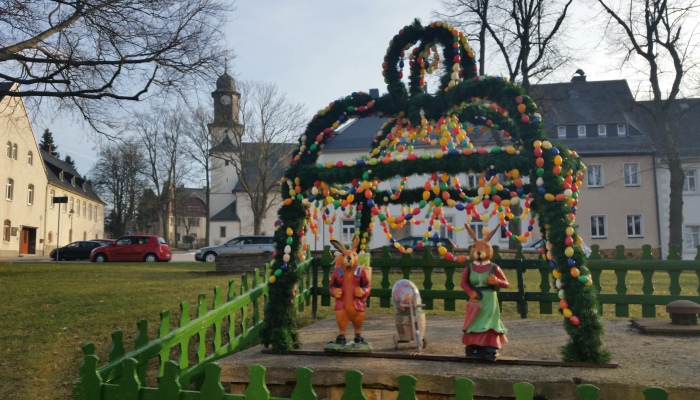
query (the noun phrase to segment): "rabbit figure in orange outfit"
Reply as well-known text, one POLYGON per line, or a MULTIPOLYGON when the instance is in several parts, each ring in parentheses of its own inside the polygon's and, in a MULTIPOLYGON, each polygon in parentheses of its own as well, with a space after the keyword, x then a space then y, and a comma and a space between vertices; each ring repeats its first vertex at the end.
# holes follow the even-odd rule
POLYGON ((465 315, 464 333, 462 339, 467 357, 495 361, 502 344, 508 342, 506 336, 507 331, 500 318, 500 312, 496 289, 509 287, 509 283, 500 267, 492 262, 493 250, 489 241, 499 229, 495 229, 482 240, 478 240, 474 232, 469 225, 465 224, 467 230, 474 243, 470 251, 471 261, 465 267, 461 279, 461 287, 469 295, 469 301, 465 315))
POLYGON ((331 244, 337 249, 335 262, 336 266, 331 277, 329 288, 331 296, 336 299, 335 307, 336 321, 339 328, 339 332, 334 343, 339 344, 346 344, 345 334, 348 324, 352 323, 355 335, 354 343, 366 343, 361 335, 362 327, 365 318, 366 306, 365 300, 370 294, 370 284, 367 274, 364 269, 359 266, 359 258, 356 250, 359 244, 360 238, 355 236, 351 247, 347 248, 341 243, 335 240, 331 240, 331 244))

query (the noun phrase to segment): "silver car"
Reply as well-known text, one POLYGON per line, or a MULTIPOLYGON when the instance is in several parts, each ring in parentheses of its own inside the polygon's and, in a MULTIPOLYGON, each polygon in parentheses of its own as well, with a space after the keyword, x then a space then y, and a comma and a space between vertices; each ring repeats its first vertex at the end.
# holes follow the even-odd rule
POLYGON ((250 235, 252 236, 242 236, 232 239, 221 245, 206 247, 198 249, 195 253, 195 261, 215 262, 220 255, 237 254, 252 254, 256 253, 267 254, 271 254, 275 251, 274 240, 273 236, 250 235))

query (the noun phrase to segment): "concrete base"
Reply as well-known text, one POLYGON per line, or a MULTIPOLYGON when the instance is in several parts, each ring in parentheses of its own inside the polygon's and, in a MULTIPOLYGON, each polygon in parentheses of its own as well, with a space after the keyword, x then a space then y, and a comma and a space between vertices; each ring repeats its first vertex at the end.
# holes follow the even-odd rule
MULTIPOLYGON (((670 392, 670 398, 676 400, 696 400, 700 398, 700 382, 696 376, 700 363, 700 337, 687 337, 649 336, 638 333, 627 321, 606 321, 606 345, 613 353, 613 362, 619 364, 619 368, 564 367, 440 361, 413 359, 391 359, 360 357, 349 357, 332 354, 318 356, 266 354, 261 347, 253 348, 221 360, 221 381, 230 383, 232 393, 242 394, 247 386, 249 365, 258 364, 267 367, 266 382, 272 396, 290 398, 295 382, 295 368, 304 366, 314 371, 312 380, 319 399, 341 399, 345 384, 344 372, 352 369, 362 371, 364 392, 369 400, 395 400, 398 393, 396 379, 399 375, 410 374, 417 378, 417 393, 420 400, 454 400, 454 377, 467 377, 475 382, 475 399, 514 399, 513 383, 527 381, 535 385, 535 397, 541 400, 567 400, 576 398, 576 384, 589 383, 600 387, 599 400, 642 399, 642 388, 649 386, 662 386, 670 392)), ((505 357, 558 361, 561 357, 559 351, 568 339, 560 319, 530 319, 526 320, 505 320, 509 342, 500 353, 505 357)), ((464 347, 461 343, 461 319, 427 315, 426 335, 429 341, 422 354, 464 356, 464 347)), ((363 338, 373 343, 374 352, 415 354, 415 348, 394 349, 393 336, 396 332, 393 315, 368 315, 363 326, 363 338)), ((302 350, 322 350, 325 343, 337 336, 337 326, 334 319, 326 319, 301 330, 302 350)))

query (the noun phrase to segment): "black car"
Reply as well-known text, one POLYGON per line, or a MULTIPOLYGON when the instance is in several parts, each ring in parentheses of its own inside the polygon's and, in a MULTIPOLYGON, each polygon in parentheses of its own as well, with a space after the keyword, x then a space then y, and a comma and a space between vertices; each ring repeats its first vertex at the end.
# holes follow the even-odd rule
POLYGON ((103 245, 102 243, 95 241, 76 241, 58 249, 51 250, 50 257, 55 260, 74 260, 89 259, 92 250, 103 245))

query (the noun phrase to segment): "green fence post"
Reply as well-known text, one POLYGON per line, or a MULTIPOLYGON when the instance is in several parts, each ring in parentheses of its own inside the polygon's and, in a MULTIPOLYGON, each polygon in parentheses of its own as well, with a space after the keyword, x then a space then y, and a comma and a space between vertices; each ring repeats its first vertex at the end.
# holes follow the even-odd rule
POLYGON ((178 379, 180 369, 177 363, 171 360, 166 363, 164 367, 163 374, 160 378, 158 384, 158 399, 163 400, 175 400, 179 399, 182 389, 178 379))
POLYGON ((265 384, 265 374, 266 370, 264 366, 260 365, 251 365, 249 368, 249 383, 244 393, 246 400, 270 400, 270 393, 265 384))
POLYGON ((123 375, 119 385, 118 398, 121 400, 139 400, 139 392, 142 384, 137 376, 136 368, 138 364, 136 360, 132 358, 126 358, 123 363, 123 375))
POLYGON ((669 394, 666 390, 660 387, 651 386, 646 388, 642 390, 645 400, 668 400, 669 394))
POLYGON ((410 375, 402 375, 397 378, 398 388, 398 395, 396 400, 417 400, 416 393, 416 385, 417 381, 416 378, 410 375))
MULTIPOLYGON (((454 278, 456 267, 454 266, 448 266, 444 268, 445 280, 445 287, 446 291, 453 291, 455 287, 454 278)), ((444 311, 456 311, 456 303, 455 299, 444 299, 444 311)), ((454 262, 450 264, 455 264, 454 262)))
MULTIPOLYGON (((142 319, 137 322, 138 331, 135 337, 134 342, 134 349, 137 350, 145 346, 149 343, 148 330, 148 320, 142 319)), ((147 373, 148 363, 144 362, 136 367, 137 369, 138 378, 141 382, 145 382, 147 373)))
MULTIPOLYGON (((121 358, 125 355, 125 351, 123 343, 123 331, 113 331, 111 335, 112 342, 108 351, 108 362, 112 362, 121 358)), ((122 364, 118 364, 114 370, 109 375, 104 377, 106 382, 112 382, 119 379, 122 375, 122 364)))
POLYGON ((210 363, 204 367, 204 380, 200 389, 201 399, 214 400, 223 399, 225 392, 220 380, 220 374, 221 368, 219 364, 215 363, 210 363))
POLYGON ((593 385, 589 384, 579 384, 576 389, 577 393, 578 400, 598 400, 599 392, 599 388, 593 385))
MULTIPOLYGON (((187 368, 189 364, 188 350, 189 346, 189 336, 185 336, 179 343, 180 347, 180 354, 179 367, 183 369, 187 368)), ((190 323, 189 310, 189 302, 183 301, 180 305, 180 318, 178 323, 179 327, 183 327, 190 323)), ((231 331, 231 335, 228 337, 235 337, 231 331)))
MULTIPOLYGON (((216 351, 221 347, 222 341, 222 330, 221 332, 223 318, 214 322, 214 331, 213 346, 213 350, 216 351)), ((212 305, 212 309, 216 309, 220 307, 223 303, 222 299, 221 286, 216 286, 214 290, 214 297, 212 305)))
POLYGON ((515 396, 515 400, 533 400, 534 394, 534 387, 531 383, 525 382, 518 382, 513 385, 515 396))
POLYGON ((291 397, 291 400, 315 400, 318 398, 313 388, 312 379, 313 371, 308 368, 297 368, 295 372, 296 374, 296 385, 291 397))
POLYGON ((678 246, 674 244, 670 244, 669 247, 669 253, 667 257, 668 260, 681 260, 682 258, 680 254, 678 246))
MULTIPOLYGON (((197 333, 198 339, 197 358, 197 362, 201 362, 205 358, 206 354, 206 331, 207 327, 203 326, 197 333)), ((204 316, 207 312, 205 301, 205 294, 199 294, 198 301, 197 318, 204 316)))
POLYGON ((86 355, 84 358, 80 368, 80 381, 76 389, 77 391, 75 398, 82 400, 95 400, 100 399, 102 380, 97 368, 97 364, 99 359, 95 354, 91 355, 86 355))
MULTIPOLYGON (((433 286, 432 277, 433 267, 429 264, 425 264, 424 268, 423 266, 424 276, 423 287, 427 292, 431 291, 433 286)), ((433 299, 432 297, 430 298, 421 299, 425 305, 425 310, 433 310, 434 306, 433 299)))
MULTIPOLYGON (((654 268, 646 268, 641 270, 641 274, 643 278, 642 291, 646 298, 653 299, 652 297, 655 289, 653 283, 654 268)), ((642 304, 642 318, 652 318, 656 317, 656 305, 652 303, 653 304, 642 304)))
POLYGON ((455 396, 454 400, 473 400, 473 391, 474 385, 473 381, 467 378, 455 378, 454 381, 455 396))
POLYGON ((528 309, 527 303, 525 299, 525 294, 524 281, 522 261, 516 261, 516 276, 518 287, 518 292, 517 307, 521 317, 521 319, 527 319, 528 309))
POLYGON ((362 390, 362 379, 363 375, 360 371, 354 370, 350 370, 345 372, 346 387, 344 392, 342 396, 341 395, 341 400, 368 400, 364 394, 362 390))
MULTIPOLYGON (((168 310, 164 310, 160 312, 160 322, 158 330, 158 338, 162 338, 170 332, 170 314, 168 310)), ((169 359, 170 348, 165 348, 158 354, 159 360, 159 369, 158 376, 163 376, 165 364, 169 359)))

